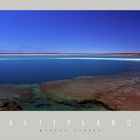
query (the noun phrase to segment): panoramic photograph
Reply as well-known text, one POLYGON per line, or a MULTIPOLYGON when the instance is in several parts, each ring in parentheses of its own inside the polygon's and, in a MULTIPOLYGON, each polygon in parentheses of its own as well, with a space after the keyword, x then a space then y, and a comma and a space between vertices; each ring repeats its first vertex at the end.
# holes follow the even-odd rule
POLYGON ((140 11, 124 11, 82 10, 69 11, 67 10, 54 10, 49 11, 45 10, 40 11, 36 10, 23 11, 21 10, 1 10, 0 13, 0 111, 140 111, 140 11))

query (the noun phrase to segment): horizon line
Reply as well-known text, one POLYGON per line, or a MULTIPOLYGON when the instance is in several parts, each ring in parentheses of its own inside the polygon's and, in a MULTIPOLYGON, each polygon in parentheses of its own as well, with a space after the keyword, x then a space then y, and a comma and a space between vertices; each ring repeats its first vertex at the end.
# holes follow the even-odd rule
POLYGON ((0 52, 0 54, 140 54, 140 52, 0 52))

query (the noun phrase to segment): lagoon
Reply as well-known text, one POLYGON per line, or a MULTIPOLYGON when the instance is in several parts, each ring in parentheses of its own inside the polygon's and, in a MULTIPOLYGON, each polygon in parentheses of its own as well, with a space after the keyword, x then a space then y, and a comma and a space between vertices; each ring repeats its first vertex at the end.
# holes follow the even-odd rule
POLYGON ((32 84, 50 81, 69 79, 76 77, 83 76, 96 76, 111 75, 129 71, 139 71, 140 66, 140 62, 139 57, 128 57, 108 56, 104 56, 100 57, 96 56, 68 56, 54 55, 51 55, 47 56, 0 56, 0 84, 32 84))

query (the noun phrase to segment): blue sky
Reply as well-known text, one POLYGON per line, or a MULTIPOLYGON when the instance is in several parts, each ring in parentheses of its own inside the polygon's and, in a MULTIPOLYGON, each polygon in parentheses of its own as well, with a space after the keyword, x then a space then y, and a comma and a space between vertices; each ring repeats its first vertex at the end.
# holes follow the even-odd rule
POLYGON ((91 52, 95 53, 102 52, 140 52, 140 11, 0 11, 0 52, 41 52, 78 53, 87 53, 91 52))

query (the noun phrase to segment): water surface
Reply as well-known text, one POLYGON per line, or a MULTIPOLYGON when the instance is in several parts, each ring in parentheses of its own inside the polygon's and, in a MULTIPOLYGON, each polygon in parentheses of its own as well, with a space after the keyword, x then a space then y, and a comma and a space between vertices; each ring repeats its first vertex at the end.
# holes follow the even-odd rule
POLYGON ((128 57, 104 56, 100 57, 86 56, 68 56, 52 55, 50 56, 0 56, 0 84, 12 84, 10 83, 19 84, 29 84, 45 82, 50 81, 67 79, 76 77, 81 76, 91 76, 110 75, 115 74, 127 71, 138 70, 139 70, 140 65, 140 61, 135 61, 140 59, 138 58, 140 57, 128 57), (133 61, 128 59, 134 59, 133 61))

